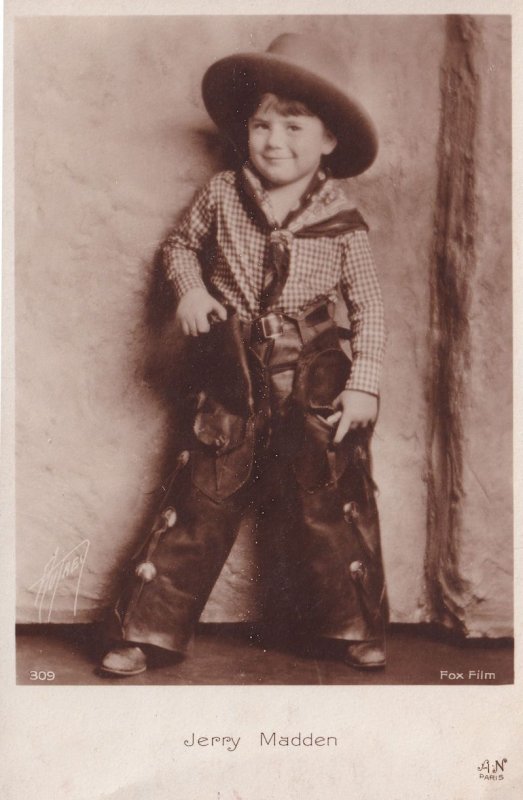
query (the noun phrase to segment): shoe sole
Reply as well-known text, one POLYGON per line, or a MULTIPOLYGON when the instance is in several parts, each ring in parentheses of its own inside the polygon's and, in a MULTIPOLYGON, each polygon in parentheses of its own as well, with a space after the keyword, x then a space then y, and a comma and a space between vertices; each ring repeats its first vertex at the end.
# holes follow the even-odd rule
POLYGON ((110 675, 114 675, 120 677, 124 677, 137 675, 142 673, 146 671, 147 667, 145 666, 137 669, 124 671, 124 670, 111 669, 107 667, 101 666, 100 671, 110 675))
POLYGON ((345 660, 345 664, 350 667, 356 669, 368 671, 375 670, 384 669, 386 666, 386 661, 367 664, 357 663, 345 660))

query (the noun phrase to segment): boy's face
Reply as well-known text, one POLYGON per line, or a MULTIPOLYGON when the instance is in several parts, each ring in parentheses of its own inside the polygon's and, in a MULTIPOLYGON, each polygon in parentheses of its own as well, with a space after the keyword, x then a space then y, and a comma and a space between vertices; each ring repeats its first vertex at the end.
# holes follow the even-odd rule
POLYGON ((299 115, 284 115, 263 101, 248 122, 248 144, 250 160, 264 178, 273 186, 285 186, 312 176, 320 165, 322 156, 332 153, 337 143, 336 139, 317 116, 299 115))

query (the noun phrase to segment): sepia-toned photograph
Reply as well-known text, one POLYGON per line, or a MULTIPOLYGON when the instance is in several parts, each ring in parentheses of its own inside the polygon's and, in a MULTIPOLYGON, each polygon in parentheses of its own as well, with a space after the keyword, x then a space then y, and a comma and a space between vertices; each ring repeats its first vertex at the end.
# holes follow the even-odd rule
POLYGON ((14 271, 16 474, 16 666, 18 685, 460 685, 488 687, 513 683, 511 17, 506 15, 307 15, 20 16, 14 20, 14 271))
POLYGON ((240 0, 6 0, 3 17, 4 69, 0 523, 2 527, 0 705, 4 733, 0 795, 7 800, 446 800, 515 799, 521 795, 520 722, 521 526, 520 479, 521 247, 520 85, 523 79, 523 18, 514 0, 401 0, 250 3, 240 0))

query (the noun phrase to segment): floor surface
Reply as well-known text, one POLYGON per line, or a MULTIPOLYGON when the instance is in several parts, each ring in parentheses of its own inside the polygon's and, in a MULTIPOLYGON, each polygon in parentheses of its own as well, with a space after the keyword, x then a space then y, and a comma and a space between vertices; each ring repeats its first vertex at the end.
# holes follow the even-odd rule
POLYGON ((459 642, 432 630, 413 626, 391 626, 387 639, 387 669, 378 671, 366 672, 350 669, 341 662, 335 649, 292 647, 272 639, 262 632, 242 626, 218 625, 200 625, 188 658, 180 662, 157 665, 140 675, 126 678, 103 677, 96 669, 102 653, 98 625, 51 626, 20 626, 17 633, 17 684, 92 685, 124 684, 129 685, 362 685, 407 684, 493 685, 513 683, 513 648, 510 640, 470 640, 459 642))

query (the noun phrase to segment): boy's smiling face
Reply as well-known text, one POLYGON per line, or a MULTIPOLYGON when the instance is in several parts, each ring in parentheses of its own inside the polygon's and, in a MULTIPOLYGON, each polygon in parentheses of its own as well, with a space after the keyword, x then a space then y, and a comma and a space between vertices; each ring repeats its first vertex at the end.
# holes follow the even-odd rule
POLYGON ((263 97, 259 107, 248 120, 248 144, 250 160, 262 176, 273 186, 285 186, 312 177, 320 164, 322 156, 331 154, 337 145, 336 139, 325 126, 319 117, 310 114, 292 113, 281 113, 278 109, 278 99, 270 95, 263 97), (275 99, 276 103, 272 102, 271 98, 275 99))

